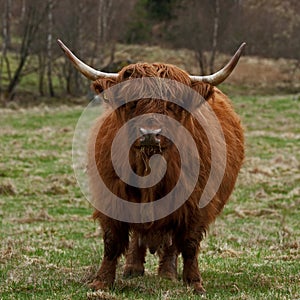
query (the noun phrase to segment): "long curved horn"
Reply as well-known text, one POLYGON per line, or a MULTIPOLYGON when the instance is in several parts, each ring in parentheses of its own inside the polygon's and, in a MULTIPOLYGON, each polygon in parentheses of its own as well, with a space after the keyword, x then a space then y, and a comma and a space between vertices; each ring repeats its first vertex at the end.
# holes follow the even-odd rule
POLYGON ((214 86, 216 86, 221 83, 231 74, 238 62, 246 43, 242 43, 238 50, 236 52, 228 63, 222 69, 215 73, 211 75, 203 76, 190 76, 190 78, 193 82, 198 81, 208 83, 214 86))
POLYGON ((107 73, 96 70, 86 64, 76 57, 64 43, 59 39, 58 38, 57 42, 66 55, 71 61, 73 63, 77 70, 81 72, 84 76, 93 81, 100 78, 116 78, 118 75, 118 73, 107 73))

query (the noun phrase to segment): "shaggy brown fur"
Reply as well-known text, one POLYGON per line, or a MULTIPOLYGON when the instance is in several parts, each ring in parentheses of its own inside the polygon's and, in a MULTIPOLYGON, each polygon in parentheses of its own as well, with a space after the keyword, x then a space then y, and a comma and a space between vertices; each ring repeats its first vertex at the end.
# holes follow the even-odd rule
MULTIPOLYGON (((101 130, 92 132, 89 150, 92 154, 95 146, 95 157, 89 156, 89 164, 88 173, 93 196, 97 201, 101 201, 101 192, 97 188, 96 173, 99 173, 107 186, 113 193, 126 200, 139 203, 154 201, 172 190, 178 179, 180 168, 179 156, 175 146, 168 143, 166 139, 162 139, 163 154, 168 164, 167 171, 161 182, 153 187, 145 189, 140 189, 128 186, 118 178, 111 163, 110 150, 115 134, 125 122, 135 116, 147 113, 154 113, 163 114, 173 117, 189 130, 195 141, 199 154, 201 167, 197 185, 187 201, 178 209, 170 215, 162 219, 147 224, 130 224, 111 219, 96 209, 93 217, 99 220, 104 234, 104 257, 100 268, 92 285, 95 289, 106 288, 112 285, 114 281, 117 262, 121 254, 126 253, 126 261, 124 276, 135 276, 144 274, 144 264, 147 247, 152 253, 157 252, 160 260, 158 274, 171 279, 177 279, 177 257, 181 252, 183 259, 183 280, 194 287, 195 291, 200 292, 204 291, 198 265, 198 257, 200 243, 208 228, 223 208, 231 194, 244 157, 244 142, 243 131, 239 118, 233 109, 229 99, 217 88, 205 83, 197 82, 192 82, 187 73, 173 65, 140 63, 127 66, 121 70, 116 80, 108 79, 98 79, 93 84, 94 88, 98 93, 107 90, 106 100, 113 108, 115 99, 111 99, 108 88, 120 82, 129 82, 131 78, 158 77, 172 79, 192 88, 204 98, 213 110, 219 121, 224 133, 227 150, 226 170, 221 185, 212 200, 204 208, 199 208, 199 200, 206 184, 211 167, 211 154, 209 142, 204 130, 196 120, 184 110, 175 104, 155 99, 143 99, 125 104, 116 110, 110 108, 99 118, 96 127, 101 130), (97 169, 91 167, 94 158, 97 165, 97 169), (129 233, 133 234, 129 243, 129 233)), ((143 176, 148 174, 147 166, 140 152, 136 151, 133 146, 130 152, 130 162, 133 169, 137 174, 143 176)), ((199 105, 193 109, 200 119, 205 117, 213 133, 216 129, 204 107, 199 105)), ((122 97, 134 97, 133 93, 126 95, 126 85, 123 90, 122 97)), ((219 148, 224 147, 221 141, 216 141, 219 148)), ((188 185, 188 173, 186 173, 187 183, 188 185)), ((178 90, 178 94, 185 92, 178 90)))

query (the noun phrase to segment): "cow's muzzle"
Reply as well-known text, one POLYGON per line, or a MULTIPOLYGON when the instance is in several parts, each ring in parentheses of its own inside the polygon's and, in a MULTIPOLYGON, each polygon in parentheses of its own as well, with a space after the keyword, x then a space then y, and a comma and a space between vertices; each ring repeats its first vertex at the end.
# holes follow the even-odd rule
POLYGON ((143 147, 147 147, 152 146, 150 147, 158 146, 159 148, 161 140, 160 137, 161 129, 150 129, 141 127, 140 130, 140 131, 143 135, 144 136, 140 137, 140 145, 143 147))

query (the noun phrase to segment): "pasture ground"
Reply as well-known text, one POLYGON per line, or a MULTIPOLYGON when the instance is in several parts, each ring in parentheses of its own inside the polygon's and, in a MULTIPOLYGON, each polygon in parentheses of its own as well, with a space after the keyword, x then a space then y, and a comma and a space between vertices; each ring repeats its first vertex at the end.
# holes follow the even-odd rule
MULTIPOLYGON (((92 209, 81 193, 73 174, 71 158, 72 136, 77 121, 84 106, 62 106, 50 108, 44 105, 28 109, 0 109, 0 116, 0 268, 0 299, 199 299, 300 299, 300 123, 300 100, 293 96, 239 96, 233 98, 234 105, 241 116, 246 130, 247 148, 246 159, 230 202, 212 227, 202 246, 199 263, 207 293, 204 297, 197 296, 179 280, 175 283, 156 277, 157 257, 147 254, 146 275, 141 278, 123 280, 121 275, 124 261, 120 260, 115 288, 106 292, 93 292, 86 286, 98 268, 103 252, 101 234, 96 223, 90 219, 92 209)), ((179 261, 179 272, 183 269, 179 261)))

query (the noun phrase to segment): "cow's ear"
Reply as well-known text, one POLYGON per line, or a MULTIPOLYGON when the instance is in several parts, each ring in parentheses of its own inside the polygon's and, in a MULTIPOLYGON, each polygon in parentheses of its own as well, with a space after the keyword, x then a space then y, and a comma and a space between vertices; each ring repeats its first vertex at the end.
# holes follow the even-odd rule
POLYGON ((102 84, 101 84, 98 80, 93 82, 92 87, 96 93, 101 102, 109 103, 109 100, 106 94, 105 93, 104 89, 102 84))
POLYGON ((92 87, 94 91, 98 94, 101 94, 102 93, 104 89, 101 83, 97 80, 96 82, 95 80, 92 84, 92 87))
POLYGON ((99 95, 103 102, 108 103, 112 106, 112 102, 110 98, 113 98, 109 96, 109 88, 115 84, 116 84, 115 80, 108 78, 109 79, 104 78, 106 79, 100 79, 96 80, 92 83, 92 87, 97 94, 98 95, 99 95))
POLYGON ((131 77, 132 77, 132 75, 134 71, 133 69, 128 68, 124 71, 123 75, 123 79, 127 79, 131 77))

